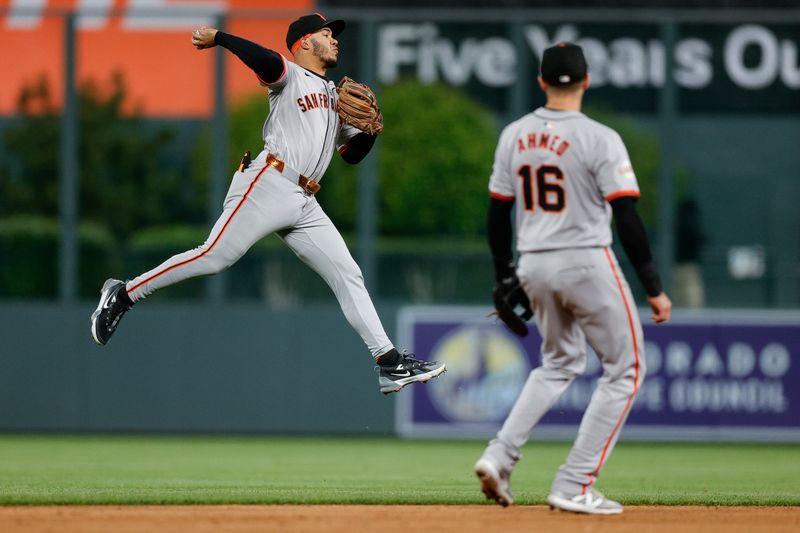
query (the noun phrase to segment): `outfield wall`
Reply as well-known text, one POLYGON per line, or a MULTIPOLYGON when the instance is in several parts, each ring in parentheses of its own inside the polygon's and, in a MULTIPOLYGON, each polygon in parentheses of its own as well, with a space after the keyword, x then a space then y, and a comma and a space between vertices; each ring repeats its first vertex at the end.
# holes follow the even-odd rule
MULTIPOLYGON (((369 352, 347 323, 336 304, 276 311, 257 304, 207 306, 149 303, 129 313, 111 343, 99 348, 91 338, 89 317, 96 303, 68 306, 27 303, 0 303, 0 431, 127 431, 366 434, 394 434, 394 399, 380 395, 369 352)), ((381 308, 388 331, 395 329, 395 310, 381 308)))
MULTIPOLYGON (((0 431, 267 433, 399 435, 419 437, 486 438, 498 429, 530 369, 538 364, 538 334, 519 340, 489 318, 489 307, 379 307, 388 331, 400 348, 409 348, 424 358, 446 359, 449 369, 445 377, 386 398, 379 393, 370 356, 335 304, 277 309, 257 304, 196 305, 152 301, 131 312, 108 347, 96 346, 89 335, 89 318, 95 303, 66 306, 28 302, 0 303, 0 431)), ((795 385, 800 374, 800 312, 694 312, 678 311, 671 324, 662 327, 645 324, 648 378, 631 415, 623 437, 656 440, 732 440, 800 441, 800 393, 795 385)), ((578 379, 534 434, 534 438, 571 439, 601 369, 590 356, 585 378, 578 379)))

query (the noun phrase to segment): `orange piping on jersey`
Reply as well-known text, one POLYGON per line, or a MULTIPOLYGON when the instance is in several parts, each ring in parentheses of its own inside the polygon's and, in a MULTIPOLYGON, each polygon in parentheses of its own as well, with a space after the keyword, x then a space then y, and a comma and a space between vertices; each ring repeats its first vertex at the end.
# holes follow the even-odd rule
POLYGON ((606 197, 606 200, 609 202, 620 197, 630 196, 631 197, 640 197, 640 191, 636 190, 622 190, 611 194, 606 197))
POLYGON ((155 274, 144 280, 127 290, 128 294, 134 291, 143 285, 164 274, 174 269, 192 262, 202 257, 212 250, 224 233, 226 229, 248 197, 257 182, 266 169, 271 168, 270 165, 265 165, 265 167, 258 173, 249 186, 247 190, 235 208, 215 239, 208 248, 198 255, 171 266, 162 271, 155 274))
POLYGON ((515 196, 508 196, 498 193, 494 192, 490 192, 490 197, 501 201, 512 202, 515 200, 515 196))
POLYGON ((268 87, 276 84, 285 76, 286 72, 286 59, 281 55, 280 55, 283 66, 283 70, 279 76, 275 81, 271 82, 267 82, 261 78, 256 73, 256 76, 260 83, 268 87))
POLYGON ((628 326, 632 337, 635 361, 634 366, 633 389, 617 422, 603 448, 599 462, 589 477, 588 483, 582 487, 582 494, 585 493, 587 486, 593 484, 596 476, 603 465, 610 445, 615 436, 620 429, 625 418, 632 405, 633 400, 638 391, 639 385, 639 368, 640 364, 639 360, 638 345, 634 323, 629 303, 624 291, 620 278, 609 251, 608 247, 604 247, 604 251, 612 270, 625 307, 628 321, 628 326))

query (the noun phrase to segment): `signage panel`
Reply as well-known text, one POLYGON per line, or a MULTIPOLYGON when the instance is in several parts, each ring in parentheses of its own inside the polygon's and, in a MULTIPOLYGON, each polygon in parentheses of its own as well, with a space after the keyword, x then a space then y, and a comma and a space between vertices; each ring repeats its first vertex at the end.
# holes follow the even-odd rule
MULTIPOLYGON (((626 435, 643 438, 686 439, 800 440, 800 389, 794 385, 800 380, 800 315, 759 313, 718 318, 711 313, 676 320, 665 325, 644 324, 647 376, 626 425, 626 435)), ((425 386, 411 387, 398 397, 398 430, 402 435, 489 436, 498 430, 531 370, 540 365, 539 346, 541 340, 534 326, 529 337, 520 339, 488 316, 490 310, 483 308, 453 308, 409 307, 401 312, 401 330, 407 347, 424 360, 446 360, 449 372, 425 386)), ((602 366, 590 348, 585 374, 576 380, 534 430, 534 436, 562 438, 574 434, 602 372, 602 366)))

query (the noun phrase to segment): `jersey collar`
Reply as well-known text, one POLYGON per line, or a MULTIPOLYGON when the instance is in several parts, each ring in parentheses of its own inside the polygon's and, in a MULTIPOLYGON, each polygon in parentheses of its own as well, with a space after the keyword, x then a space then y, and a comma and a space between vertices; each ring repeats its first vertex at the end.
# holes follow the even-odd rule
POLYGON ((584 116, 583 113, 576 111, 567 111, 555 110, 549 109, 545 107, 539 107, 534 111, 534 115, 543 118, 551 120, 563 120, 571 118, 580 117, 584 116))
POLYGON ((307 73, 311 74, 327 82, 331 80, 325 76, 323 76, 317 73, 299 65, 297 65, 304 69, 307 73))

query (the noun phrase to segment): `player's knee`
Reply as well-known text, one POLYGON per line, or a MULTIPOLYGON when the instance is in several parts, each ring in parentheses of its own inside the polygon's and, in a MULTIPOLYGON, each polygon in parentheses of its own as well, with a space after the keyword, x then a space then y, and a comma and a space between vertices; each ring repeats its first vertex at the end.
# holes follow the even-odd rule
POLYGON ((363 279, 363 275, 361 270, 357 263, 353 260, 346 261, 342 261, 338 266, 340 271, 344 277, 363 279))
POLYGON ((339 279, 342 282, 346 285, 356 284, 357 285, 364 285, 364 278, 361 270, 355 262, 356 261, 348 261, 346 262, 342 262, 337 265, 336 275, 339 279))
POLYGON ((237 258, 229 254, 210 251, 203 256, 203 265, 205 270, 205 274, 216 274, 226 269, 235 263, 237 258))
POLYGON ((646 372, 646 367, 644 363, 644 358, 642 356, 635 358, 627 358, 623 361, 616 361, 612 364, 607 362, 603 363, 603 377, 610 383, 633 383, 635 380, 635 388, 638 390, 643 382, 646 372))
POLYGON ((633 384, 633 394, 637 394, 641 390, 646 374, 646 367, 643 358, 639 358, 636 362, 626 369, 626 370, 620 378, 626 381, 630 380, 633 384))
POLYGON ((209 261, 207 270, 207 274, 213 275, 221 272, 228 268, 230 264, 218 261, 209 261))
POLYGON ((548 381, 565 382, 571 383, 571 382, 582 373, 568 367, 555 367, 551 368, 547 367, 537 367, 531 371, 530 376, 548 381))

